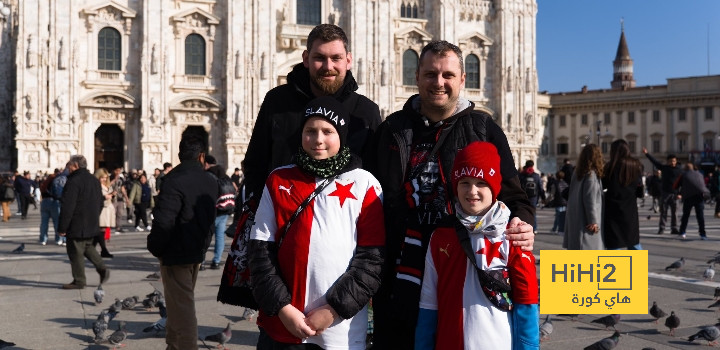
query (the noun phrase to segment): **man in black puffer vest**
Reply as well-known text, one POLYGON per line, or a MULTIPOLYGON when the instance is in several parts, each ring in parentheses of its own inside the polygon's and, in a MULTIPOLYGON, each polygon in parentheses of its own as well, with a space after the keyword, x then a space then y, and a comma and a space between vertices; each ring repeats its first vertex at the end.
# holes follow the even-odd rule
POLYGON ((416 74, 419 95, 411 96, 402 109, 389 116, 378 128, 371 143, 365 166, 380 182, 383 189, 386 232, 386 257, 380 289, 373 299, 374 315, 374 349, 413 349, 414 338, 425 259, 430 235, 441 221, 454 213, 448 188, 452 167, 457 151, 474 141, 486 141, 494 144, 501 158, 500 171, 503 179, 498 199, 507 204, 514 218, 507 227, 508 238, 532 251, 533 228, 534 210, 520 184, 516 167, 505 134, 486 112, 475 111, 473 102, 458 97, 465 78, 462 52, 458 47, 445 41, 433 41, 422 49, 416 74))

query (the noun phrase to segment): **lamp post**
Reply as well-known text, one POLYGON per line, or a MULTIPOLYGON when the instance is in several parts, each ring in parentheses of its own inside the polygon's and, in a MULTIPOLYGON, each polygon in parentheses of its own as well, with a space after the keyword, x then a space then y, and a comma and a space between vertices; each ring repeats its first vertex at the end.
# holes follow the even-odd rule
POLYGON ((601 127, 602 122, 603 121, 599 120, 596 122, 597 126, 596 130, 597 136, 597 144, 599 148, 601 145, 600 143, 601 127))
POLYGON ((7 19, 11 12, 10 8, 2 2, 0 2, 0 20, 6 21, 5 20, 7 19))

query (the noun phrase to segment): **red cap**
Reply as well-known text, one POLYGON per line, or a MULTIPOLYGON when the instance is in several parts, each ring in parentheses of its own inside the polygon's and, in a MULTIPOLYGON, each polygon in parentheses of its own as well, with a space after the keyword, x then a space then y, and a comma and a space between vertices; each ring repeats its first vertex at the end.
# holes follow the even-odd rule
POLYGON ((482 179, 487 183, 490 188, 493 195, 493 203, 500 191, 502 179, 500 171, 500 158, 496 147, 492 143, 477 141, 471 143, 457 153, 453 164, 451 178, 453 188, 453 192, 457 197, 457 185, 460 179, 466 177, 472 177, 482 179))

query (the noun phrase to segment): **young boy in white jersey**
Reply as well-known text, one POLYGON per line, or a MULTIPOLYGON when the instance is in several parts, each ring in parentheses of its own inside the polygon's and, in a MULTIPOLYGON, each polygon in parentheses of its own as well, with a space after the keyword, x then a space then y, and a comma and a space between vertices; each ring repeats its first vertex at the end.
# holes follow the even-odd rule
POLYGON ((251 231, 250 252, 250 266, 254 297, 261 308, 257 326, 272 339, 272 349, 343 349, 364 350, 367 325, 367 305, 370 298, 378 289, 384 252, 385 233, 383 224, 382 192, 378 181, 367 171, 360 169, 361 160, 351 153, 346 145, 349 117, 342 104, 332 97, 321 97, 309 102, 304 112, 301 148, 296 156, 293 164, 275 169, 267 179, 251 231))
POLYGON ((427 253, 421 293, 419 317, 416 329, 415 349, 469 350, 486 349, 539 349, 538 316, 538 289, 534 255, 511 245, 504 232, 509 220, 510 211, 497 197, 501 187, 500 158, 494 145, 487 142, 473 142, 460 151, 456 156, 450 176, 454 198, 455 217, 451 217, 433 232, 427 253))

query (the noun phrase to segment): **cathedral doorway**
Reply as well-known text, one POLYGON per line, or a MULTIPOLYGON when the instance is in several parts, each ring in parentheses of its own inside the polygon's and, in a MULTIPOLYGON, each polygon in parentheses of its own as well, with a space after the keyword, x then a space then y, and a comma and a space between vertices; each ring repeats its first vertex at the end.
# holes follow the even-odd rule
POLYGON ((95 131, 94 146, 95 151, 94 158, 95 162, 94 169, 105 168, 109 171, 111 171, 113 167, 122 166, 124 167, 124 133, 117 124, 103 124, 95 131))
MULTIPOLYGON (((189 126, 182 132, 182 137, 184 137, 188 135, 193 135, 198 137, 202 139, 206 145, 209 145, 209 135, 207 131, 201 126, 189 126)), ((210 152, 207 149, 205 150, 206 154, 210 152)))

